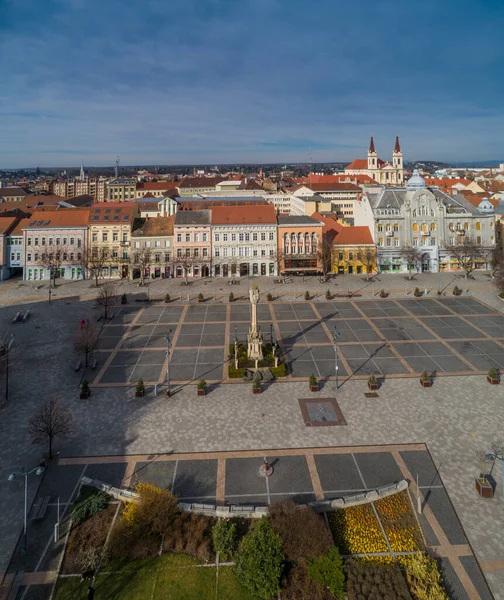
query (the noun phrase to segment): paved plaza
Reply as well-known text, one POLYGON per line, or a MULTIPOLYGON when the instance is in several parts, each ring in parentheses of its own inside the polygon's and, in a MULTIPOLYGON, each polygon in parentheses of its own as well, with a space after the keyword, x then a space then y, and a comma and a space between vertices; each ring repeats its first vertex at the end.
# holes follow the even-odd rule
MULTIPOLYGON (((260 506, 289 498, 300 504, 345 496, 391 484, 405 478, 411 481, 410 497, 413 509, 417 492, 423 499, 422 513, 418 516, 427 546, 440 558, 444 578, 453 600, 463 600, 475 596, 486 600, 492 598, 487 585, 427 448, 422 444, 400 446, 307 448, 278 450, 268 454, 268 460, 273 469, 272 475, 266 478, 258 473, 264 457, 261 451, 226 452, 103 457, 61 458, 40 486, 39 496, 51 496, 50 511, 54 512, 57 498, 66 511, 65 528, 71 504, 76 496, 79 479, 84 475, 125 489, 141 481, 150 482, 177 495, 181 501, 193 503, 260 506)), ((32 570, 24 574, 23 583, 54 580, 64 544, 47 542, 52 535, 46 522, 32 525, 30 548, 33 554, 32 565, 39 565, 36 576, 32 570)), ((23 586, 18 596, 37 593, 38 600, 49 598, 50 586, 46 583, 42 585, 23 586)), ((18 561, 24 561, 20 546, 9 569, 14 572, 18 561)))
MULTIPOLYGON (((342 377, 366 377, 370 375, 407 376, 419 375, 425 370, 432 374, 459 375, 487 372, 490 367, 504 368, 504 315, 473 297, 457 298, 423 298, 262 303, 258 305, 258 319, 265 341, 278 341, 291 378, 307 378, 313 373, 319 378, 326 379, 334 375, 333 327, 338 331, 339 373, 342 377)), ((130 306, 117 307, 112 320, 104 326, 96 356, 101 367, 91 384, 110 386, 133 384, 141 377, 147 385, 162 384, 167 373, 166 336, 169 330, 171 343, 170 378, 174 384, 190 383, 202 378, 211 383, 227 380, 229 345, 236 339, 245 345, 251 316, 249 303, 217 304, 209 302, 193 304, 159 304, 146 307, 130 306)))
MULTIPOLYGON (((81 318, 97 318, 89 282, 57 287, 58 298, 47 304, 47 290, 37 290, 15 300, 26 289, 13 282, 0 285, 0 319, 5 330, 16 335, 10 367, 9 401, 1 410, 0 462, 0 521, 2 532, 1 570, 5 570, 21 531, 23 510, 23 482, 6 483, 10 471, 36 465, 44 449, 32 444, 27 434, 27 421, 50 396, 56 395, 71 412, 75 425, 72 435, 55 443, 62 456, 122 456, 249 450, 275 456, 275 449, 425 443, 495 598, 504 600, 504 509, 500 463, 493 472, 497 482, 496 496, 490 500, 479 499, 473 483, 480 468, 476 450, 489 450, 492 442, 504 439, 504 386, 488 386, 483 374, 491 360, 500 365, 497 348, 502 346, 501 324, 491 321, 501 316, 503 304, 486 276, 478 275, 478 280, 466 282, 471 293, 458 298, 429 296, 418 300, 419 308, 432 302, 450 311, 448 315, 415 314, 420 326, 433 332, 434 338, 389 340, 388 344, 422 348, 423 343, 440 344, 458 358, 452 348, 468 362, 464 377, 445 377, 439 368, 432 389, 422 389, 414 376, 387 376, 376 398, 365 398, 367 376, 342 377, 336 395, 333 381, 322 381, 322 390, 317 394, 308 391, 307 382, 292 374, 284 382, 267 386, 258 397, 245 384, 214 383, 206 397, 198 399, 194 385, 180 384, 174 397, 154 396, 152 386, 144 398, 135 398, 132 383, 115 384, 103 382, 94 386, 89 401, 80 401, 77 388, 83 377, 93 380, 104 369, 108 356, 131 350, 116 348, 125 335, 116 338, 117 344, 101 348, 104 358, 96 371, 74 373, 73 341, 81 318), (335 397, 347 424, 340 427, 306 427, 298 399, 335 397), (473 337, 460 337, 450 331, 438 336, 443 318, 459 318, 479 332, 473 337), (17 310, 30 308, 32 314, 26 324, 11 324, 17 310), (426 319, 436 319, 437 328, 422 322, 426 319)), ((298 285, 297 299, 282 292, 296 286, 278 286, 280 302, 260 304, 276 316, 276 307, 294 311, 304 304, 317 311, 319 305, 328 309, 348 302, 357 309, 369 301, 369 310, 383 310, 390 302, 406 312, 406 316, 362 315, 353 318, 364 322, 411 320, 412 309, 403 303, 417 302, 405 288, 413 283, 391 276, 369 285, 367 297, 326 301, 322 297, 327 286, 320 285, 318 296, 307 304, 302 298, 303 284, 298 285), (375 296, 386 280, 399 288, 384 300, 375 296)), ((219 312, 248 307, 243 303, 229 304, 226 297, 220 302, 184 303, 183 311, 217 308, 219 312)), ((138 315, 142 309, 180 309, 178 301, 170 305, 146 306, 131 299, 127 309, 138 315)), ((372 341, 343 342, 340 337, 342 357, 351 346, 383 345, 372 341)), ((43 572, 55 566, 35 559, 25 570, 43 572)), ((220 357, 210 364, 220 365, 223 380, 226 343, 218 341, 220 357)), ((327 327, 325 344, 332 352, 332 317, 321 323, 327 327)), ((217 325, 228 324, 227 340, 234 336, 232 313, 217 325)), ((174 333, 184 325, 200 324, 186 320, 167 323, 174 333)), ((31 475, 29 486, 30 503, 40 480, 31 475)), ((270 320, 260 315, 265 337, 268 342, 270 320)), ((289 344, 283 339, 283 351, 301 346, 301 338, 289 344)), ((48 529, 53 526, 56 508, 51 506, 47 517, 48 529)), ((76 479, 82 471, 81 465, 67 465, 67 474, 74 470, 76 479)), ((158 295, 173 291, 178 282, 170 282, 158 295)), ((420 281, 435 285, 437 279, 422 275, 420 281)), ((275 320, 278 326, 296 321, 292 318, 275 320)), ((51 468, 41 484, 50 486, 51 468)), ((206 287, 219 291, 220 282, 212 282, 206 287)), ((110 328, 133 324, 111 321, 110 328)), ((340 324, 352 321, 351 316, 340 316, 340 324)), ((276 290, 259 281, 262 291, 276 290)), ((154 379, 163 377, 164 362, 154 379)), ((452 330, 466 325, 454 320, 452 330)), ((173 354, 182 349, 174 341, 173 354)), ((401 350, 401 357, 409 366, 408 358, 401 350)), ((309 341, 306 346, 315 347, 317 342, 309 341)), ((437 355, 425 356, 438 362, 437 355)), ((131 349, 139 355, 143 349, 131 349)), ((283 337, 274 329, 277 339, 283 337)))

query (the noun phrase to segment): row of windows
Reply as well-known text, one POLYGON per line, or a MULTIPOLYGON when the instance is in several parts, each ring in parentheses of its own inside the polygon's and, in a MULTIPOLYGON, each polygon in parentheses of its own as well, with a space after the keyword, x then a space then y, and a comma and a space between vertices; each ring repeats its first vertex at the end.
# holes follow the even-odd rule
MULTIPOLYGON (((154 247, 158 248, 162 247, 162 243, 160 240, 156 240, 154 244, 154 247)), ((146 240, 144 246, 146 248, 151 248, 152 244, 150 240, 146 240)), ((134 247, 136 248, 140 248, 141 247, 141 243, 139 241, 135 241, 134 243, 134 247)), ((170 242, 169 240, 165 240, 165 242, 164 246, 166 247, 170 247, 170 242)))
MULTIPOLYGON (((41 236, 40 241, 38 237, 33 239, 33 246, 39 246, 39 240, 41 246, 46 246, 46 242, 50 246, 54 245, 58 246, 60 245, 65 246, 69 245, 71 246, 75 246, 75 241, 76 241, 74 237, 67 238, 67 237, 60 238, 60 237, 55 238, 51 237, 47 238, 41 236)), ((28 237, 27 240, 27 246, 32 246, 32 238, 28 237)), ((77 238, 77 247, 80 248, 82 244, 81 238, 77 238)))
MULTIPOLYGON (((109 240, 109 236, 108 232, 102 232, 102 242, 108 242, 109 240)), ((114 242, 118 242, 119 240, 119 233, 117 232, 113 232, 112 235, 112 241, 114 242)), ((97 243, 98 241, 98 232, 97 234, 96 232, 92 234, 92 242, 97 243)), ((122 241, 127 243, 128 239, 128 232, 123 232, 122 237, 122 241)))
POLYGON ((290 247, 290 252, 289 250, 289 246, 284 246, 283 253, 286 254, 311 254, 311 253, 316 251, 316 247, 313 247, 313 250, 309 245, 303 246, 305 247, 301 246, 296 247, 294 245, 290 247))
MULTIPOLYGON (((200 234, 199 232, 195 232, 192 236, 192 240, 191 238, 191 234, 189 233, 184 234, 185 240, 185 242, 189 242, 193 241, 197 243, 200 242, 200 234)), ((203 242, 207 242, 208 240, 208 236, 207 232, 202 232, 201 237, 201 241, 203 242)), ((177 242, 182 242, 182 233, 177 233, 177 242)))
POLYGON ((197 258, 201 257, 206 258, 208 257, 208 248, 201 248, 202 252, 200 256, 200 248, 193 248, 191 253, 191 248, 185 248, 185 253, 181 248, 177 248, 177 258, 181 258, 184 257, 188 258, 192 256, 192 257, 197 258))
MULTIPOLYGON (((158 263, 162 262, 161 261, 162 253, 155 253, 153 256, 153 262, 158 263)), ((170 262, 170 253, 164 253, 164 262, 170 262)), ((135 264, 138 264, 139 260, 139 256, 136 252, 133 258, 135 264)), ((145 262, 149 262, 151 261, 147 261, 145 262)))
MULTIPOLYGON (((109 259, 109 249, 104 247, 101 251, 100 257, 103 257, 103 259, 109 259)), ((114 258, 118 258, 121 251, 117 248, 113 248, 110 256, 114 258)), ((92 254, 93 258, 98 258, 98 249, 93 247, 92 254)), ((122 250, 122 257, 125 261, 128 257, 128 250, 122 250)))
POLYGON ((316 233, 312 233, 310 238, 310 233, 305 233, 304 235, 301 233, 296 234, 294 233, 289 234, 285 233, 283 237, 283 241, 286 246, 289 242, 289 238, 291 244, 296 244, 296 239, 298 244, 302 244, 304 239, 304 244, 309 244, 311 239, 312 244, 317 244, 317 237, 316 233))
POLYGON ((379 238, 378 241, 378 245, 379 247, 383 247, 384 245, 388 246, 392 246, 393 244, 396 248, 400 245, 399 240, 399 238, 394 238, 393 243, 392 245, 392 238, 386 238, 385 243, 383 238, 379 238))
MULTIPOLYGON (((228 247, 223 247, 222 249, 218 247, 214 248, 214 256, 218 258, 221 256, 225 257, 229 256, 233 257, 238 256, 262 256, 264 257, 268 255, 267 248, 251 248, 247 246, 239 246, 237 254, 237 248, 233 246, 230 250, 230 253, 228 253, 228 247)), ((275 256, 275 250, 270 248, 269 251, 269 256, 275 256)))
MULTIPOLYGON (((37 252, 33 254, 33 259, 35 262, 39 260, 39 258, 43 261, 47 260, 51 261, 56 260, 70 261, 79 260, 83 259, 81 253, 68 253, 64 252, 61 257, 60 255, 55 258, 52 254, 47 255, 43 252, 40 256, 37 252)), ((32 254, 28 252, 27 257, 27 262, 32 262, 32 254)), ((11 254, 11 260, 13 260, 12 255, 11 254)))
MULTIPOLYGON (((238 241, 242 242, 245 241, 259 241, 259 235, 260 237, 260 241, 266 241, 266 232, 259 233, 254 231, 251 235, 249 232, 238 233, 238 241)), ((237 234, 235 233, 227 234, 229 233, 214 233, 214 240, 217 242, 221 241, 221 235, 223 242, 233 241, 237 241, 237 234)), ((268 240, 273 241, 275 236, 274 232, 268 232, 268 240)))

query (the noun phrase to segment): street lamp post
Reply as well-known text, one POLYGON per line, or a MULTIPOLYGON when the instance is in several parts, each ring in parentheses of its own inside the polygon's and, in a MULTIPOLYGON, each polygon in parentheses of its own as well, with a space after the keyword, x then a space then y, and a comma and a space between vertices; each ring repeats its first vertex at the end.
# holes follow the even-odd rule
POLYGON ((45 470, 44 466, 39 466, 29 471, 13 472, 8 476, 8 480, 11 481, 15 480, 17 477, 22 476, 25 478, 24 503, 24 551, 27 552, 27 515, 28 493, 28 476, 35 472, 38 476, 42 475, 45 470))
POLYGON ((270 340, 272 347, 273 345, 273 325, 274 324, 270 323, 270 340))
POLYGON ((166 348, 167 366, 166 379, 167 385, 167 389, 166 394, 169 398, 170 394, 170 354, 171 342, 170 335, 172 331, 171 329, 168 329, 167 334, 165 338, 166 342, 166 348))
POLYGON ((337 330, 335 324, 332 329, 333 335, 333 340, 335 355, 335 388, 337 392, 339 386, 338 383, 338 349, 337 340, 340 336, 340 332, 337 330))
POLYGON ((5 401, 7 402, 8 400, 9 388, 9 356, 10 350, 14 342, 15 338, 14 334, 11 334, 11 335, 7 344, 6 349, 6 366, 5 389, 5 401))

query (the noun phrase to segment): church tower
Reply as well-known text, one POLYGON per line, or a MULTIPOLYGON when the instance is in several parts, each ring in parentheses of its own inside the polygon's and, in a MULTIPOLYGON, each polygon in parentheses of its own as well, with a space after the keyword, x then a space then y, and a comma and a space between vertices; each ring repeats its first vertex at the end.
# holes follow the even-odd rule
POLYGON ((84 181, 85 180, 85 176, 84 172, 83 163, 81 162, 80 174, 79 179, 80 177, 80 181, 84 181))
POLYGON ((367 160, 368 164, 368 170, 376 170, 378 166, 378 158, 377 154, 375 150, 374 141, 373 137, 371 136, 370 140, 370 144, 368 152, 368 156, 367 160))
POLYGON ((393 166, 396 170, 397 176, 397 183, 402 183, 403 179, 403 155, 401 150, 398 136, 396 136, 396 140, 394 150, 392 155, 393 159, 393 166))

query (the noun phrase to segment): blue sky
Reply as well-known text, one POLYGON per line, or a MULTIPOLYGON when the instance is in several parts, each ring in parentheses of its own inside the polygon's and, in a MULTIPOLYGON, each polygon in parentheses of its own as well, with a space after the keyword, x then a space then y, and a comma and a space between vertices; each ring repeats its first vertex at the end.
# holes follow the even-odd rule
POLYGON ((289 162, 315 161, 348 160, 365 156, 370 134, 374 135, 379 156, 389 160, 397 133, 406 158, 457 161, 504 159, 504 1, 493 0, 235 0, 0 0, 0 167, 93 165, 111 165, 118 154, 122 164, 162 164, 240 162, 289 162))

